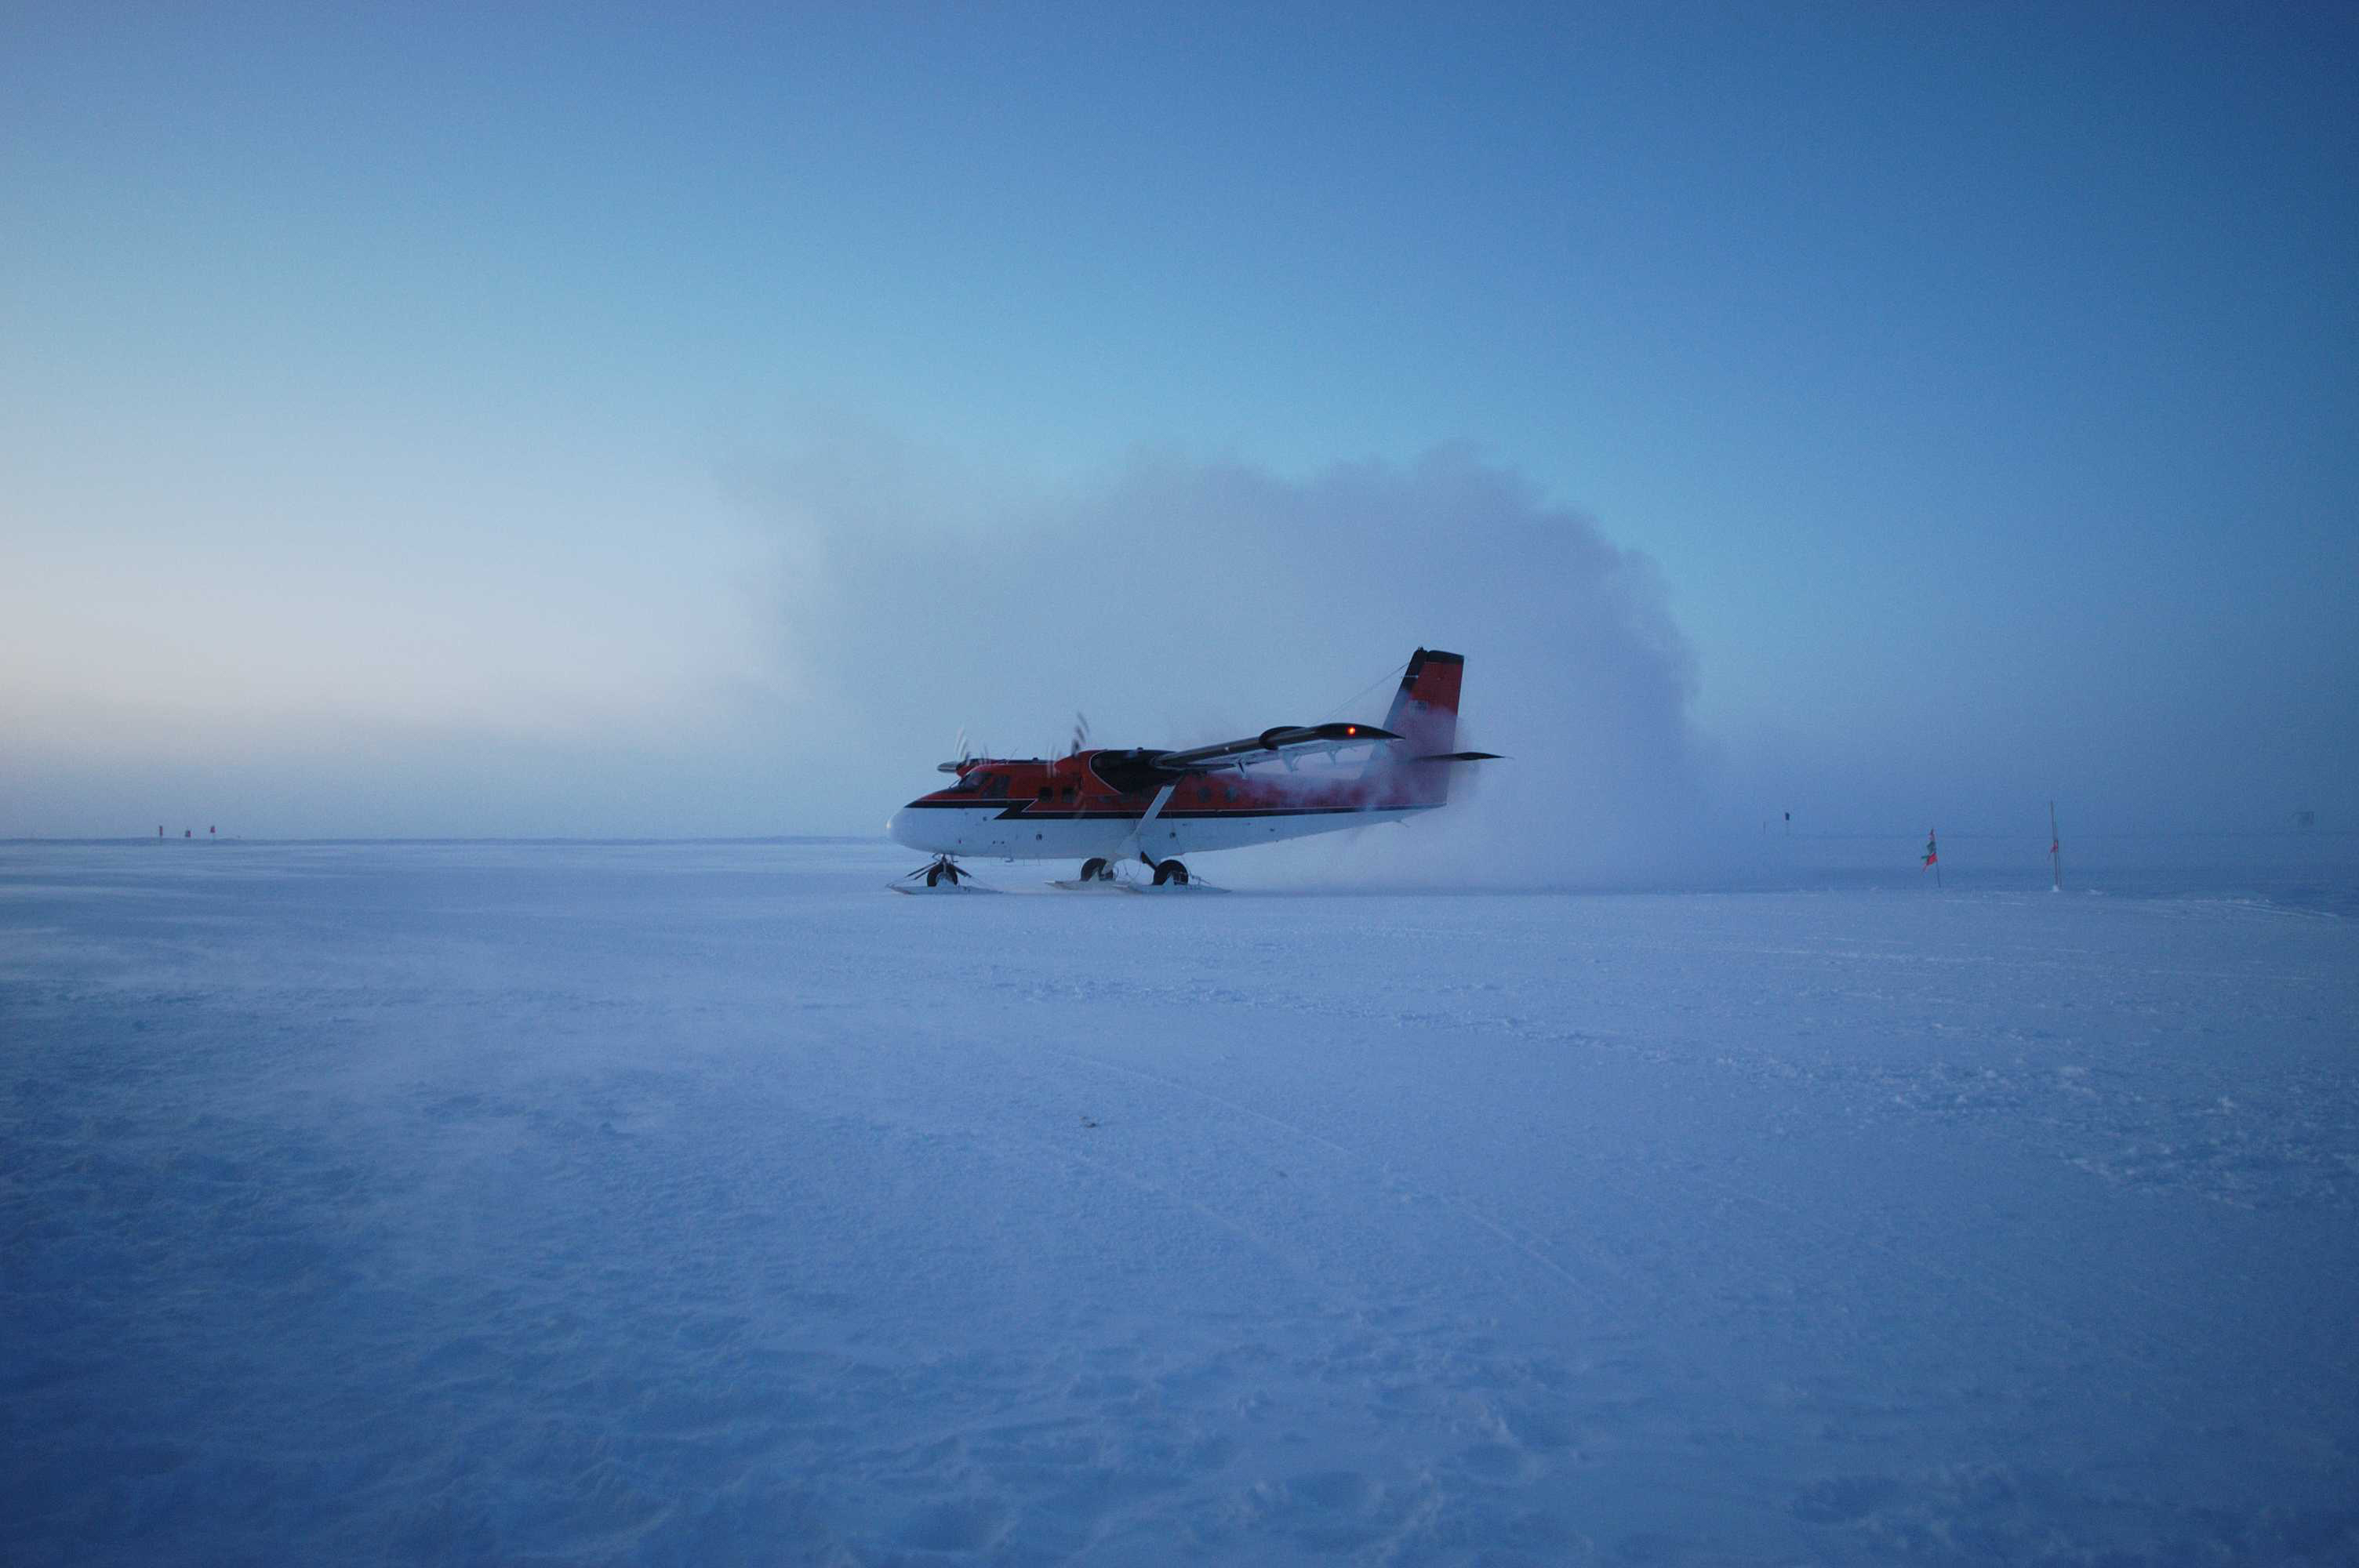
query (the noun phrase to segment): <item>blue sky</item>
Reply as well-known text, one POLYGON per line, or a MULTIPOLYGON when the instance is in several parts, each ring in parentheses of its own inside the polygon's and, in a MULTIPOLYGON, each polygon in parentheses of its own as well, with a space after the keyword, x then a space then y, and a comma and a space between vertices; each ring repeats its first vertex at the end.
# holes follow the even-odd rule
POLYGON ((2345 8, 1712 6, 803 8, 16 8, 0 20, 0 516, 15 567, 0 585, 0 832, 106 833, 194 814, 263 834, 772 832, 873 827, 960 727, 1057 726, 1093 704, 1152 741, 1192 703, 1255 728, 1362 685, 1419 641, 1465 648, 1510 734, 1549 725, 1615 654, 1538 634, 1559 546, 1519 556, 1496 542, 1590 527, 1647 577, 1683 643, 1684 781, 1732 816, 1796 804, 1829 827, 2000 822, 2057 793, 2111 826, 2274 827, 2296 806, 2359 823, 2358 568, 2359 25, 2345 8), (1330 587, 1384 599, 1408 532, 1393 524, 1334 568, 1206 518, 1224 558, 1122 525, 1106 505, 1218 504, 1223 473, 1256 476, 1266 528, 1320 527, 1343 472, 1435 503, 1434 453, 1482 477, 1411 573, 1458 610, 1437 626, 1396 595, 1382 626, 1319 604, 1330 587), (929 676, 990 636, 1035 644, 1183 603, 1192 627, 1256 658, 1019 663, 934 717, 929 676), (1025 567, 970 615, 917 615, 875 570, 946 527, 1025 567), (1237 621, 1228 587, 1287 558, 1302 619, 1237 621), (818 623, 892 628, 906 657, 830 664, 818 623))

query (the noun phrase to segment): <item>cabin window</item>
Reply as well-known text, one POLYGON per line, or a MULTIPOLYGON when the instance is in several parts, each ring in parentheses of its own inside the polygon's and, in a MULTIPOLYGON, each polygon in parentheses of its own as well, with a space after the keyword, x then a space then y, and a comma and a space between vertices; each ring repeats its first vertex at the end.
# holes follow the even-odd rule
POLYGON ((1007 794, 1008 777, 1003 773, 976 771, 964 775, 951 793, 964 795, 977 795, 984 798, 1004 798, 1007 794))

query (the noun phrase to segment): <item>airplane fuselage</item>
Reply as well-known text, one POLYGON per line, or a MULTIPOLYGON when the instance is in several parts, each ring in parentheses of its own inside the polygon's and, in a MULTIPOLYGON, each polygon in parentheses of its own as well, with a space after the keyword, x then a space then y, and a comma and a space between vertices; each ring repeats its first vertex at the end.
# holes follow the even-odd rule
POLYGON ((1440 801, 1419 801, 1396 783, 1353 776, 1317 777, 1269 767, 1137 779, 1136 753, 1097 750, 1058 760, 982 760, 968 764, 956 785, 909 802, 887 822, 890 837, 913 849, 941 855, 1057 860, 1143 854, 1159 860, 1192 852, 1240 848, 1403 818, 1431 808, 1440 801))

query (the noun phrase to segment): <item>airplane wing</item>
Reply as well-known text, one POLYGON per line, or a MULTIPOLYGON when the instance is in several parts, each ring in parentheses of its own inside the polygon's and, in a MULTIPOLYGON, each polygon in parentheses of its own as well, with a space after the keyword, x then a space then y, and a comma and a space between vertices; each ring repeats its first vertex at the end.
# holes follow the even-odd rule
POLYGON ((1402 737, 1378 727, 1363 723, 1332 722, 1315 726, 1275 727, 1254 737, 1156 755, 1149 765, 1163 773, 1186 773, 1234 766, 1241 769, 1259 762, 1321 752, 1331 754, 1350 747, 1400 741, 1402 737))

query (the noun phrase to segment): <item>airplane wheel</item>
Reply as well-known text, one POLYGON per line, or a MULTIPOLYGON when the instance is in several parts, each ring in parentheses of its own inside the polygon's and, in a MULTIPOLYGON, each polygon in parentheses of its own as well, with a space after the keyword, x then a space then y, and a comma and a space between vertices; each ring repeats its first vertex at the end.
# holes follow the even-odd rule
POLYGON ((1156 867, 1153 879, 1155 885, 1163 885, 1168 882, 1176 885, 1188 885, 1189 875, 1183 863, 1176 859, 1161 861, 1156 867))
POLYGON ((928 869, 926 875, 926 885, 930 888, 938 885, 942 873, 940 866, 935 866, 928 869))
POLYGON ((1084 882, 1105 878, 1109 875, 1108 862, 1102 858, 1091 858, 1083 862, 1079 879, 1084 882))

